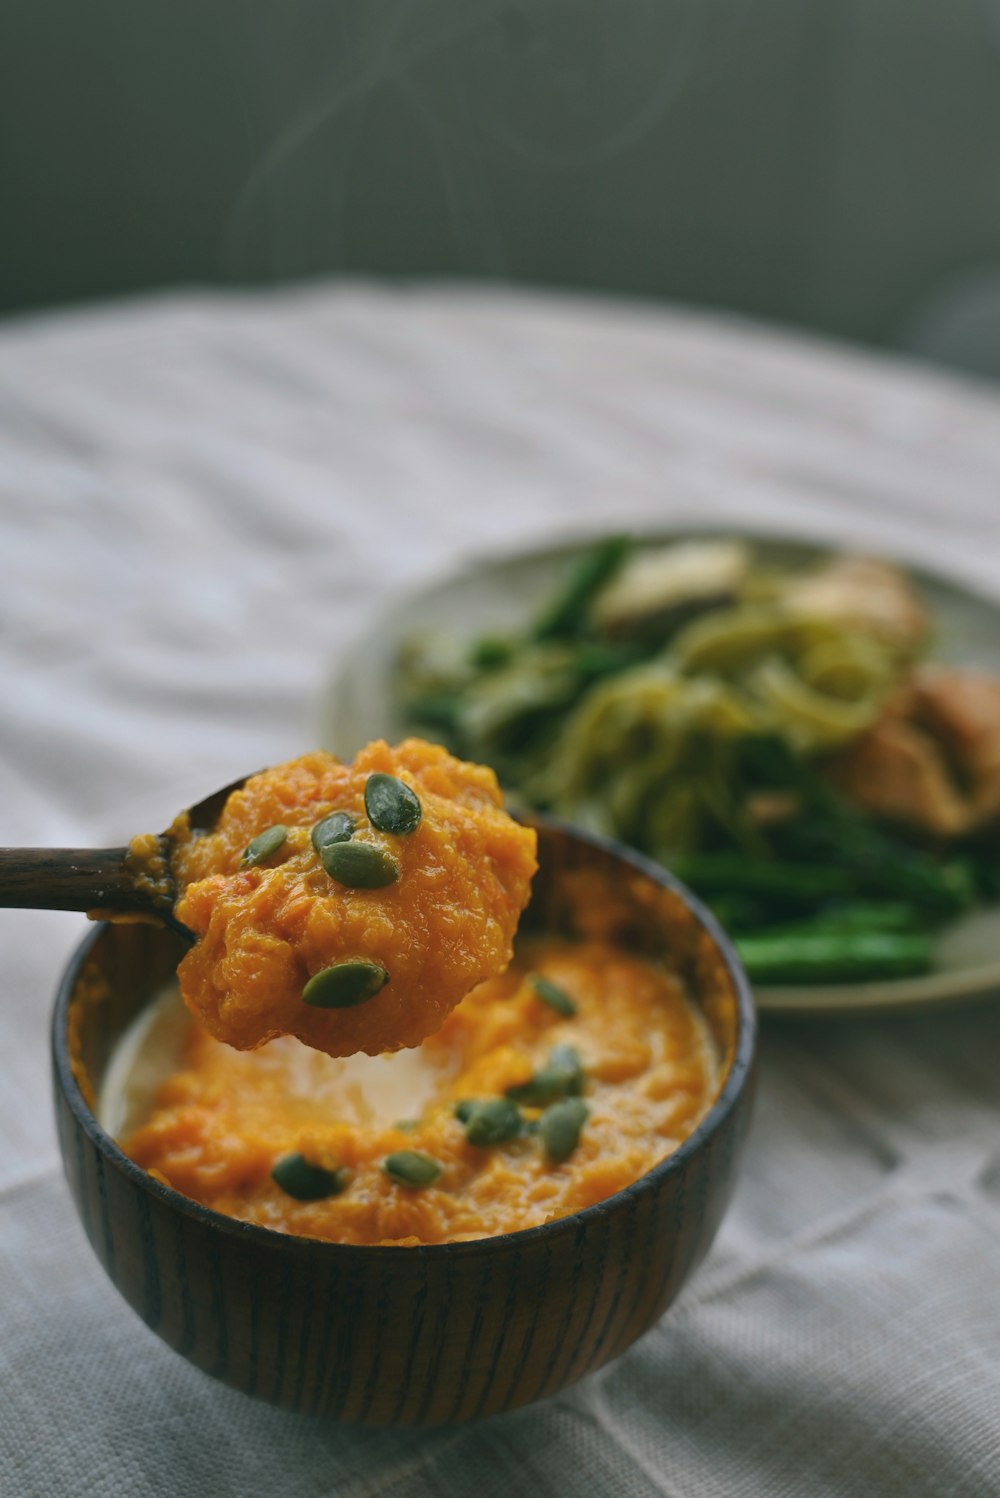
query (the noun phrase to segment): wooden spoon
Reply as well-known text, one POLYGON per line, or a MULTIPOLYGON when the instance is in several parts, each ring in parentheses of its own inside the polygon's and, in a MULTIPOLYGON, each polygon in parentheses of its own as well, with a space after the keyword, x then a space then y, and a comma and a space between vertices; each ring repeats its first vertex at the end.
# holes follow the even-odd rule
MULTIPOLYGON (((159 834, 158 843, 163 865, 162 873, 151 879, 147 861, 137 858, 130 846, 105 849, 0 848, 0 907, 81 911, 113 919, 117 916, 151 920, 169 927, 194 942, 194 934, 173 915, 177 891, 171 864, 174 842, 171 831, 159 834)), ((246 776, 206 797, 187 811, 187 822, 195 835, 212 831, 229 796, 245 784, 246 776)))

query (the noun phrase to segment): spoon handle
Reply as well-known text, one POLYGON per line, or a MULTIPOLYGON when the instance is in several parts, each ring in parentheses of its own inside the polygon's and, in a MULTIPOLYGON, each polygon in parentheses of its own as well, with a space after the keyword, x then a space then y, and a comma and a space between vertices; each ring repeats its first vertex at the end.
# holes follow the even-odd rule
POLYGON ((72 849, 0 848, 0 907, 82 911, 145 912, 162 915, 163 910, 147 888, 143 888, 128 860, 129 848, 122 847, 107 849, 72 849))

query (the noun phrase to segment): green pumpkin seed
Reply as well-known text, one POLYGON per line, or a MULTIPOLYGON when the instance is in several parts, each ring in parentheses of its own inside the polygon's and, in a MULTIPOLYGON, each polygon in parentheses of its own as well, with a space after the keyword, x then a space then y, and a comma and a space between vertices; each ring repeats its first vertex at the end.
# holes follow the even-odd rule
POLYGON ((405 1150, 392 1153, 383 1160, 382 1167, 385 1174, 395 1183, 409 1187, 424 1187, 434 1183, 442 1173, 443 1169, 440 1163, 428 1155, 414 1151, 405 1150))
POLYGON ((421 803, 415 793, 399 778, 383 773, 374 773, 366 781, 364 796, 366 812, 372 825, 381 831, 399 836, 412 834, 420 824, 422 813, 421 803))
POLYGON ((573 1046, 560 1045, 553 1048, 546 1065, 538 1070, 529 1081, 506 1089, 506 1096, 515 1102, 542 1105, 567 1096, 577 1096, 582 1091, 584 1076, 581 1058, 573 1046))
POLYGON ((553 1047, 550 1053, 548 1065, 564 1072, 579 1075, 582 1081, 583 1066, 580 1054, 574 1046, 565 1044, 560 1044, 553 1047))
POLYGON ((373 998, 389 982, 389 974, 383 966, 366 959, 347 959, 319 971, 307 982, 302 993, 303 1002, 311 1006, 324 1009, 335 1009, 352 1007, 373 998))
POLYGON ((353 834, 356 826, 356 818, 350 813, 343 811, 335 811, 324 818, 313 827, 311 834, 312 844, 317 854, 321 854, 323 848, 332 844, 349 841, 353 834))
POLYGON ((507 1098, 496 1098, 482 1101, 476 1101, 463 1108, 464 1117, 458 1115, 466 1125, 466 1140, 475 1147, 486 1147, 500 1144, 518 1136, 522 1130, 522 1120, 520 1112, 516 1105, 507 1098))
POLYGON ((356 841, 328 844, 320 850, 320 858, 327 873, 340 883, 350 888, 373 889, 386 887, 400 878, 400 866, 391 854, 371 843, 356 841))
POLYGON ((244 851, 241 860, 241 868, 257 866, 275 854, 284 844, 288 835, 288 830, 284 825, 278 824, 265 830, 252 839, 244 851))
POLYGON ((342 1167, 332 1171, 310 1163, 299 1152, 284 1157, 276 1162, 272 1170, 272 1179, 287 1194, 299 1201, 316 1201, 341 1193, 350 1183, 350 1173, 342 1167))
POLYGON ((571 1097, 552 1104, 544 1111, 539 1121, 539 1130, 546 1153, 551 1161, 558 1163, 565 1160, 572 1154, 578 1145, 582 1128, 589 1111, 586 1104, 579 1098, 571 1097))
POLYGON ((528 980, 540 1001, 565 1018, 574 1017, 577 1013, 577 1005, 569 995, 560 987, 541 975, 531 974, 528 980))

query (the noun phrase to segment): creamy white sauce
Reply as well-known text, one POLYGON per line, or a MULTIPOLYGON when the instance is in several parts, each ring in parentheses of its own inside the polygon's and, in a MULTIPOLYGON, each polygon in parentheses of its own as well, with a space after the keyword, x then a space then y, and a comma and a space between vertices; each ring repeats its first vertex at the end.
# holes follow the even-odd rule
MULTIPOLYGON (((418 1115, 454 1070, 454 1063, 433 1059, 419 1048, 373 1057, 361 1054, 333 1059, 291 1037, 281 1037, 253 1053, 254 1064, 265 1068, 278 1062, 287 1073, 289 1095, 328 1104, 331 1117, 353 1126, 378 1127, 418 1115)), ((116 1139, 124 1139, 148 1119, 154 1094, 160 1085, 183 1065, 183 1046, 192 1021, 175 984, 160 994, 129 1026, 113 1052, 98 1099, 97 1116, 102 1127, 116 1139)))

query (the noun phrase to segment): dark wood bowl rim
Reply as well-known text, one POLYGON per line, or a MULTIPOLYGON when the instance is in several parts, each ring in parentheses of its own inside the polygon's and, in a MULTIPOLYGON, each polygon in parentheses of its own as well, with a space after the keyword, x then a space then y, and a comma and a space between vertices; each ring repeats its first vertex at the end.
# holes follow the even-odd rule
POLYGON ((626 1201, 656 1190, 661 1180, 680 1171, 732 1112, 742 1093, 754 1059, 757 1027, 756 1012, 749 982, 731 943, 711 912, 682 882, 656 862, 610 838, 584 831, 558 819, 533 813, 526 820, 602 850, 678 896, 718 948, 734 987, 737 1006, 737 1035, 732 1062, 720 1093, 698 1127, 669 1155, 633 1183, 597 1204, 541 1225, 467 1241, 406 1246, 343 1244, 274 1230, 223 1215, 158 1182, 130 1159, 98 1122, 84 1098, 71 1068, 68 1044, 68 1006, 87 959, 109 923, 99 922, 74 951, 57 990, 52 1026, 52 1055, 57 1082, 84 1132, 109 1163, 125 1175, 135 1186, 171 1209, 225 1235, 294 1254, 367 1257, 473 1257, 539 1239, 580 1232, 585 1225, 620 1209, 626 1201))

